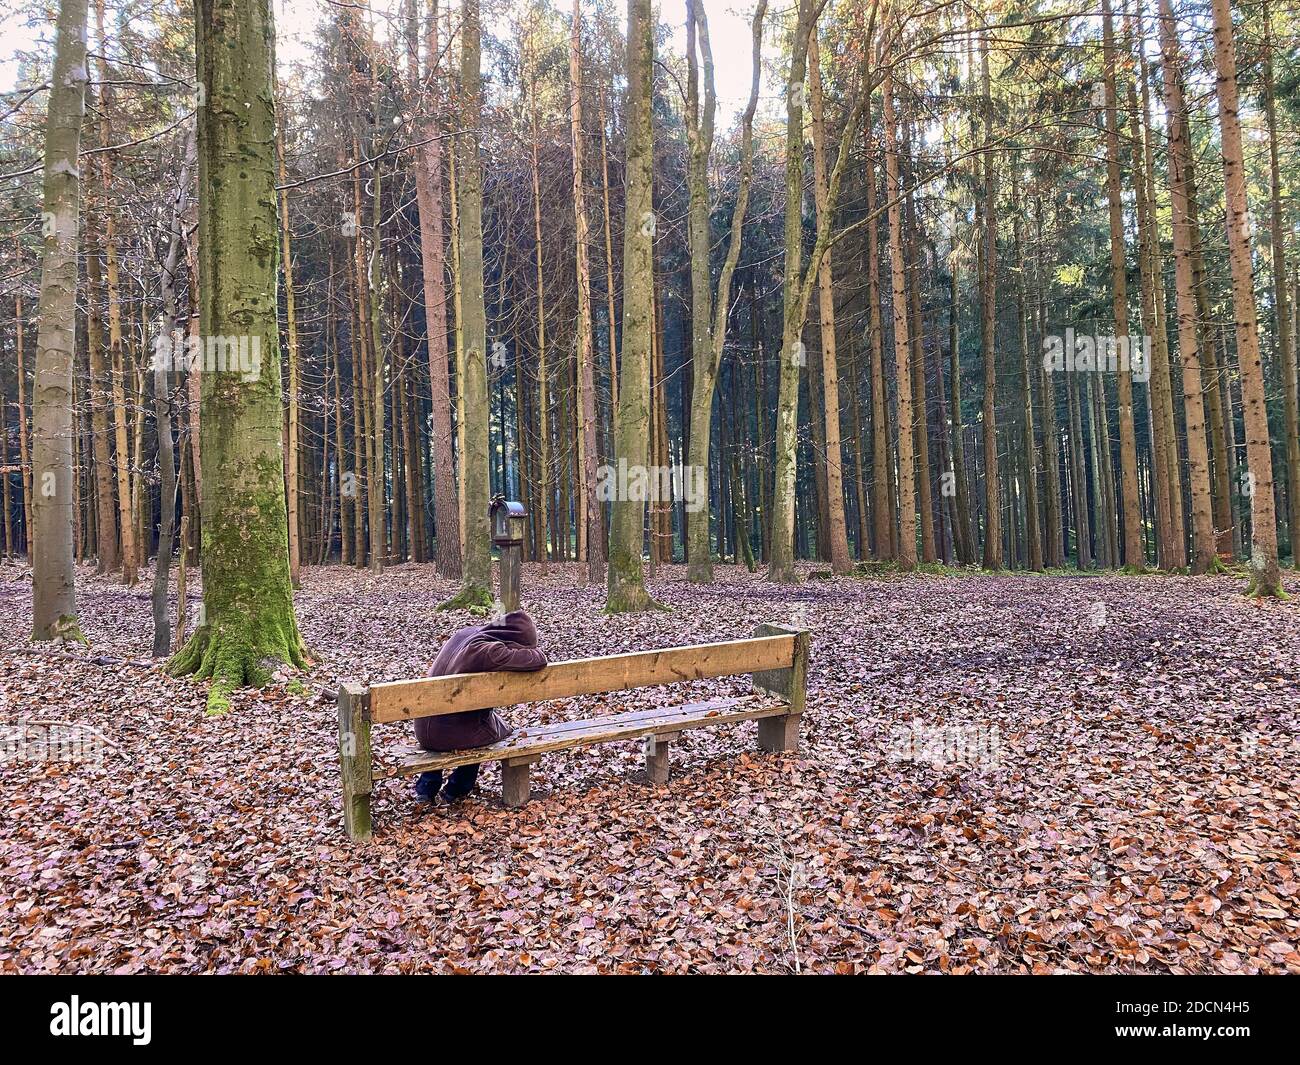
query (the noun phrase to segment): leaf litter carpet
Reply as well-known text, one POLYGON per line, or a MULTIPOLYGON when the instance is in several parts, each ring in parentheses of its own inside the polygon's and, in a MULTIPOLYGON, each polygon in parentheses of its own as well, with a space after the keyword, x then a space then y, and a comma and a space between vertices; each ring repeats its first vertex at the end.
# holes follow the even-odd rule
MULTIPOLYGON (((433 609, 455 589, 428 565, 394 566, 378 577, 341 566, 305 569, 296 610, 317 666, 260 692, 238 692, 227 715, 205 716, 205 688, 150 665, 149 577, 133 590, 79 569, 79 605, 90 650, 29 648, 31 583, 22 567, 0 565, 0 722, 10 740, 25 723, 55 722, 104 739, 100 762, 43 760, 9 746, 0 769, 0 972, 533 971, 628 972, 1300 972, 1300 757, 1300 585, 1290 579, 1291 603, 1258 605, 1242 597, 1237 579, 1090 575, 845 578, 781 587, 723 565, 713 586, 690 586, 681 567, 664 568, 650 587, 671 612, 607 618, 601 589, 583 585, 578 566, 524 567, 524 596, 552 660, 749 636, 760 621, 806 626, 815 632, 801 750, 796 755, 761 755, 752 724, 689 732, 672 748, 669 786, 647 785, 636 742, 550 755, 534 766, 534 800, 519 812, 500 807, 498 766, 485 766, 476 795, 449 810, 417 803, 406 779, 376 785, 373 844, 350 846, 341 829, 335 707, 322 688, 422 675, 447 634, 475 619, 433 609)), ((505 715, 517 725, 591 716, 746 690, 743 678, 512 708, 505 715)), ((376 751, 410 739, 408 725, 377 726, 376 751)))

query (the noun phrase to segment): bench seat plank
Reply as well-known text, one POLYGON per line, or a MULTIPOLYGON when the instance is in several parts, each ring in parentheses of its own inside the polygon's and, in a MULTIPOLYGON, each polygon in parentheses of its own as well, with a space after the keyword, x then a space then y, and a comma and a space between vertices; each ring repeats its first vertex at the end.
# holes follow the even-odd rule
POLYGON ((528 726, 500 742, 484 747, 454 752, 431 752, 406 744, 374 771, 374 779, 383 779, 489 761, 536 757, 548 752, 636 738, 654 734, 670 734, 693 728, 780 716, 788 712, 789 704, 766 693, 657 708, 591 719, 561 722, 545 726, 528 726))

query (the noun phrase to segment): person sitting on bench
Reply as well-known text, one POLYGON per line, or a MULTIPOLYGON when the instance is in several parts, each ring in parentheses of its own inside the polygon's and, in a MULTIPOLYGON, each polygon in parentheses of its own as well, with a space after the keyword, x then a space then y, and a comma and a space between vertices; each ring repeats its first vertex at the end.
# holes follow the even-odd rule
MULTIPOLYGON (((537 630, 531 617, 524 610, 516 610, 484 624, 466 627, 455 632, 442 647, 432 667, 430 676, 497 671, 527 672, 540 670, 548 664, 545 654, 537 648, 537 630)), ((509 737, 514 731, 492 708, 420 718, 415 721, 416 740, 422 749, 433 752, 449 752, 490 745, 509 737)), ((422 800, 448 805, 466 797, 475 787, 480 766, 476 763, 455 768, 444 788, 441 770, 419 774, 415 786, 415 795, 422 800)))

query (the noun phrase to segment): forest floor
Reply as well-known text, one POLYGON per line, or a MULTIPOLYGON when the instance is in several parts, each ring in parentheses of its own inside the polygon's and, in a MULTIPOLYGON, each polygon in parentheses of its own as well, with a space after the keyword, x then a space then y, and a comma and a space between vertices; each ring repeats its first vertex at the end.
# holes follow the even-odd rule
MULTIPOLYGON (((753 724, 689 732, 674 746, 668 787, 646 784, 637 742, 548 756, 534 767, 534 801, 517 812, 500 807, 498 767, 485 766, 477 795, 450 810, 420 805, 405 779, 376 786, 373 844, 353 847, 342 833, 334 705, 320 692, 346 677, 370 681, 422 675, 448 633, 474 619, 433 610, 454 589, 428 566, 398 565, 377 578, 345 567, 305 568, 297 614, 318 665, 298 683, 237 694, 227 715, 206 717, 204 688, 148 665, 151 630, 148 576, 133 590, 79 570, 79 609, 92 648, 51 655, 27 648, 31 587, 24 569, 0 565, 0 724, 51 720, 95 728, 112 744, 100 764, 12 760, 0 767, 0 971, 981 971, 1300 972, 1300 581, 1289 579, 1290 603, 1256 605, 1235 578, 989 575, 843 578, 780 588, 724 565, 714 586, 692 587, 675 566, 651 583, 671 611, 627 618, 602 615, 602 589, 581 585, 577 566, 525 567, 524 596, 553 660, 745 636, 764 620, 814 629, 807 712, 797 755, 760 755, 753 724)), ((744 678, 510 709, 512 723, 587 716, 746 686, 744 678)), ((407 726, 378 726, 377 746, 409 739, 407 726)))

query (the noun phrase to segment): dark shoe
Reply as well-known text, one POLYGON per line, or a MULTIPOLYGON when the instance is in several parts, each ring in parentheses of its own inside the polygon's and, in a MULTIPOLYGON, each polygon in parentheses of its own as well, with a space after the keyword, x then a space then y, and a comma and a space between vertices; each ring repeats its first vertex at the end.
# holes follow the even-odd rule
POLYGON ((420 774, 415 782, 414 793, 417 799, 427 802, 434 802, 442 786, 443 776, 441 772, 435 771, 420 774))
POLYGON ((451 805, 462 800, 474 791, 480 767, 477 763, 465 766, 461 766, 452 771, 450 778, 439 794, 440 805, 451 805))
POLYGON ((449 784, 437 794, 436 803, 439 806, 452 806, 464 800, 472 792, 473 788, 466 790, 455 789, 449 784))

